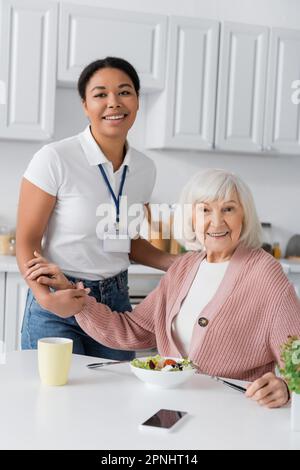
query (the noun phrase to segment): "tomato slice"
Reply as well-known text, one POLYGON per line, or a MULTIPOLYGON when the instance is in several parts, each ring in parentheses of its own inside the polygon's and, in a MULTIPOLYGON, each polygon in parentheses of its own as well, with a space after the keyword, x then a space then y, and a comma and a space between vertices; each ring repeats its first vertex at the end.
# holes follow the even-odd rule
POLYGON ((166 359, 164 362, 164 367, 168 365, 175 365, 178 363, 174 360, 170 359, 166 359))

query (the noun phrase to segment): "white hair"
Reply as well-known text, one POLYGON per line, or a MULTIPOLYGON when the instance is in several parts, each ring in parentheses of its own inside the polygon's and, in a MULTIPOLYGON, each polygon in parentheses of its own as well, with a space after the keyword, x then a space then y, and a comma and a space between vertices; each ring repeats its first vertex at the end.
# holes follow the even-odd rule
POLYGON ((190 179, 183 189, 180 198, 178 205, 177 203, 174 219, 174 226, 180 224, 183 229, 183 233, 181 237, 175 236, 179 243, 189 250, 198 250, 205 249, 197 238, 193 227, 192 214, 192 209, 196 203, 203 202, 209 202, 219 200, 229 200, 233 193, 236 192, 244 213, 243 225, 240 237, 240 241, 246 246, 253 249, 260 248, 262 244, 262 229, 257 214, 252 194, 248 186, 237 175, 221 169, 206 169, 199 172, 190 179), (189 206, 190 210, 186 210, 189 206))

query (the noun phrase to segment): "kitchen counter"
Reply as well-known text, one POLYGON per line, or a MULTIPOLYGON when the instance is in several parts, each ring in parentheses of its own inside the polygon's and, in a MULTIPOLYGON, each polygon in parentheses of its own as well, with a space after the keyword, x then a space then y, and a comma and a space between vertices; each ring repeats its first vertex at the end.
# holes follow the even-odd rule
MULTIPOLYGON (((6 256, 0 255, 0 272, 19 272, 16 259, 14 256, 6 256)), ((155 275, 159 274, 163 274, 163 271, 153 268, 137 264, 131 264, 129 268, 129 273, 134 275, 139 274, 155 275)), ((300 264, 294 261, 290 261, 285 259, 281 259, 280 262, 286 274, 291 273, 300 273, 300 264)))
POLYGON ((283 268, 285 273, 291 273, 293 274, 300 273, 300 262, 291 261, 286 259, 281 259, 280 262, 283 268))
POLYGON ((16 259, 14 256, 8 256, 0 255, 0 272, 19 272, 16 259))
MULTIPOLYGON (((16 257, 12 256, 8 256, 0 255, 0 272, 19 272, 19 270, 17 264, 16 257)), ((129 273, 134 275, 139 274, 155 275, 164 273, 163 271, 153 268, 136 264, 131 264, 129 268, 129 273)))

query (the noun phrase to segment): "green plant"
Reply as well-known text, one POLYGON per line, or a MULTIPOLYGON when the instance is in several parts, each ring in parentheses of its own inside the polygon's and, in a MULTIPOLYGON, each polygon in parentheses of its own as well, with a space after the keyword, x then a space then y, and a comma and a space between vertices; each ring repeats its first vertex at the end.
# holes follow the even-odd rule
POLYGON ((281 346, 281 358, 285 367, 280 368, 280 372, 285 379, 288 385, 290 391, 300 394, 300 338, 297 336, 289 336, 287 342, 281 346))

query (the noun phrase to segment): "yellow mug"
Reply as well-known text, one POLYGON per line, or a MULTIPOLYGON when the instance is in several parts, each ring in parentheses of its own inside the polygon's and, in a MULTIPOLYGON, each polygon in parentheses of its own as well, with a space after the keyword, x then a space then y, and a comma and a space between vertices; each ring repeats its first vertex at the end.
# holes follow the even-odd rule
POLYGON ((57 386, 66 384, 68 379, 68 375, 71 363, 73 344, 73 340, 66 338, 50 337, 48 338, 43 338, 38 340, 38 361, 39 373, 42 383, 46 385, 57 386))

